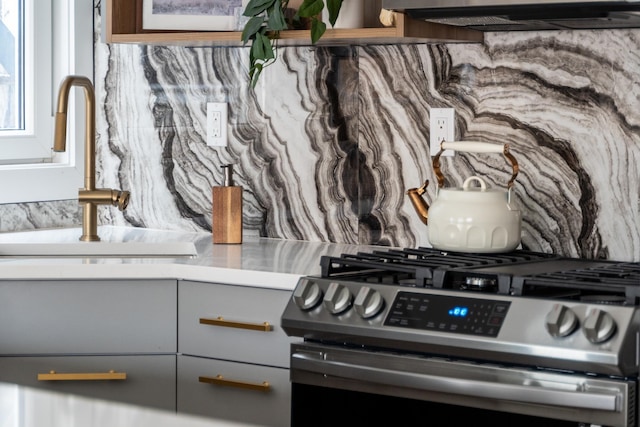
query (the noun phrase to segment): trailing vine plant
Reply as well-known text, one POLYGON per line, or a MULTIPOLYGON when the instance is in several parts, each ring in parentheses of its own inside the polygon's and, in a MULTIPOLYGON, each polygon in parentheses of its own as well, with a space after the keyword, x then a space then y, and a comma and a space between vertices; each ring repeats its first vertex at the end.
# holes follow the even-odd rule
POLYGON ((277 44, 281 31, 291 28, 295 22, 300 22, 304 17, 310 21, 310 33, 312 45, 316 43, 325 33, 327 26, 321 18, 321 14, 326 6, 329 16, 329 23, 333 26, 337 19, 343 0, 304 0, 291 20, 287 20, 286 15, 289 0, 250 0, 245 8, 243 15, 250 18, 244 26, 241 37, 244 45, 251 41, 249 77, 251 85, 254 89, 264 68, 274 63, 277 58, 277 44))

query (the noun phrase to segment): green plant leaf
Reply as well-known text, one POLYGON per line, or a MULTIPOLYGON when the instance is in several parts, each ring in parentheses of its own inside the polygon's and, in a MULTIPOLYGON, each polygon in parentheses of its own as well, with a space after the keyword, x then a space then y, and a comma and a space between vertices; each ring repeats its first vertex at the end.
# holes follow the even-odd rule
POLYGON ((274 58, 273 50, 270 43, 269 38, 265 36, 260 33, 257 33, 255 38, 252 43, 251 50, 251 57, 254 62, 258 60, 262 61, 266 61, 274 58))
POLYGON ((324 8, 324 4, 323 0, 304 0, 300 6, 298 10, 296 15, 303 17, 314 17, 321 13, 324 8))
POLYGON ((272 45, 269 37, 263 34, 259 33, 256 36, 256 42, 257 40, 259 45, 262 53, 260 58, 266 61, 271 59, 275 59, 274 49, 272 45))
POLYGON ((343 0, 326 0, 326 6, 329 13, 329 21, 332 27, 334 26, 338 16, 343 0))
POLYGON ((272 8, 268 9, 268 20, 267 25, 270 30, 277 31, 284 30, 288 28, 286 21, 283 8, 280 0, 276 0, 272 8))
POLYGON ((310 30, 312 44, 313 43, 314 45, 322 36, 325 33, 326 29, 326 25, 323 21, 316 19, 318 18, 313 18, 311 24, 311 32, 310 30))
POLYGON ((253 41, 251 48, 251 55, 253 56, 254 60, 265 60, 264 43, 263 45, 262 41, 257 38, 253 41))
POLYGON ((276 1, 277 0, 250 0, 244 10, 243 15, 246 16, 256 16, 267 10, 270 6, 271 8, 276 1))
POLYGON ((257 84, 260 75, 263 69, 263 65, 260 63, 256 63, 250 70, 250 82, 253 89, 257 84))
POLYGON ((245 45, 249 41, 247 40, 253 39, 255 34, 259 32, 264 22, 264 17, 260 16, 253 17, 246 23, 242 33, 242 40, 245 45))

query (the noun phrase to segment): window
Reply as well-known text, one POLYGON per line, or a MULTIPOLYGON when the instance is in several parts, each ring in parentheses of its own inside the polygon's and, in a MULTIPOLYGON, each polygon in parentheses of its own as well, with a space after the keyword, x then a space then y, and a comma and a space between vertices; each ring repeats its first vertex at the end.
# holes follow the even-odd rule
POLYGON ((82 187, 84 112, 82 108, 74 108, 83 106, 82 91, 73 90, 69 110, 67 152, 55 154, 52 149, 58 85, 67 74, 93 75, 93 1, 82 0, 0 0, 0 106, 0 182, 5 183, 0 189, 0 203, 11 203, 71 199, 77 198, 78 188, 82 187))
POLYGON ((21 113, 22 109, 20 104, 22 88, 22 59, 20 46, 23 42, 23 32, 21 26, 22 3, 17 2, 7 6, 6 1, 4 7, 0 6, 0 38, 2 42, 2 48, 0 55, 0 130, 15 130, 23 127, 23 117, 21 113))

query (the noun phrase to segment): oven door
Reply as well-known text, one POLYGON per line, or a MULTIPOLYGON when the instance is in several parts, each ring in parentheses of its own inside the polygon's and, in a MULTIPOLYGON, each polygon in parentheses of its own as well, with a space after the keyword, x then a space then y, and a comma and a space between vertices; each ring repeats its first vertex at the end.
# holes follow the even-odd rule
POLYGON ((351 348, 310 342, 291 344, 292 426, 365 425, 367 415, 374 424, 387 411, 392 411, 397 426, 425 425, 425 417, 432 419, 451 419, 450 425, 478 425, 484 419, 493 426, 534 425, 556 426, 597 425, 616 427, 635 426, 636 394, 637 381, 599 377, 531 368, 509 367, 501 365, 351 348), (335 423, 342 418, 345 423, 335 423), (350 421, 343 417, 354 417, 350 421))

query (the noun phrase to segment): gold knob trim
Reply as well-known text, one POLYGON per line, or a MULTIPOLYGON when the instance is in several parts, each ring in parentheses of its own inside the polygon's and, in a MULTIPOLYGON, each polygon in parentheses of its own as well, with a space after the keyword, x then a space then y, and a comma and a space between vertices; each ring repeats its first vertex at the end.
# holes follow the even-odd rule
POLYGON ((123 372, 117 372, 111 369, 109 372, 87 373, 58 373, 52 369, 49 373, 39 373, 37 377, 38 381, 93 381, 116 380, 126 380, 127 374, 123 372))
POLYGON ((270 382, 264 381, 261 383, 252 383, 241 381, 224 378, 220 373, 214 377, 202 376, 199 377, 199 382, 223 386, 266 392, 270 391, 271 387, 270 382))
POLYGON ((237 328, 251 330, 266 332, 272 331, 273 329, 272 325, 269 322, 257 323, 234 321, 225 320, 221 315, 216 318, 200 318, 199 321, 200 324, 204 324, 225 327, 237 328))

